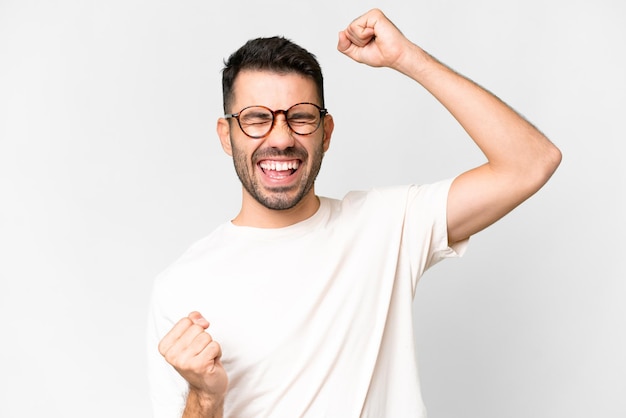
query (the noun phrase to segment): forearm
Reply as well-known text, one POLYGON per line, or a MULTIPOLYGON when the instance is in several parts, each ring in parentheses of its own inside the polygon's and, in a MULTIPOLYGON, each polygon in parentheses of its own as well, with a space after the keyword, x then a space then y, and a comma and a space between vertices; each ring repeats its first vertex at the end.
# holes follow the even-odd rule
POLYGON ((217 399, 211 396, 205 395, 191 388, 188 394, 185 408, 183 413, 182 418, 223 418, 223 405, 224 401, 223 398, 217 399))

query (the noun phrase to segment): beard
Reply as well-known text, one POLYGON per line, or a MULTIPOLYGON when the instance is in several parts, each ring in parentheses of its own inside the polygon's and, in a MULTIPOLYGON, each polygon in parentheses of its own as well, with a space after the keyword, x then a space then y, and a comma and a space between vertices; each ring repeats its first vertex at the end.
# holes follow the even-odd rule
POLYGON ((268 209, 277 210, 286 210, 295 207, 312 189, 322 164, 324 153, 322 140, 319 142, 319 146, 315 148, 311 160, 306 149, 298 147, 291 147, 284 150, 272 149, 260 149, 254 152, 251 159, 252 163, 261 159, 276 157, 286 157, 300 160, 301 162, 297 170, 309 170, 301 174, 301 179, 296 185, 268 188, 262 185, 256 175, 255 168, 250 166, 248 157, 243 150, 237 147, 231 137, 231 145, 233 152, 233 161, 237 175, 244 188, 255 200, 268 209))

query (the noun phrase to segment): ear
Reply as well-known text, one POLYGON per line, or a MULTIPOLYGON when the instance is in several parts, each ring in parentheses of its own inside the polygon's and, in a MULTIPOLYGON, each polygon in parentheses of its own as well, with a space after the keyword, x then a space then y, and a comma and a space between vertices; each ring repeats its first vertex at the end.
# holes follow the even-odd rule
POLYGON ((230 124, 228 120, 224 118, 219 118, 217 122, 217 126, 216 128, 222 147, 226 154, 232 156, 232 148, 230 138, 230 124))
POLYGON ((323 128, 324 132, 323 141, 323 149, 325 153, 328 150, 330 145, 330 141, 334 128, 334 122, 333 118, 329 113, 324 116, 323 128))

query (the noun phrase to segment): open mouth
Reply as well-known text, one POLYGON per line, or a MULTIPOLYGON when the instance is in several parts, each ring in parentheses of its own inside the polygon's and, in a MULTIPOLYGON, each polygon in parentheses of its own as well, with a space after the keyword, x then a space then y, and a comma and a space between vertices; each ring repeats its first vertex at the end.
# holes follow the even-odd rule
POLYGON ((262 170, 265 175, 273 179, 280 179, 288 177, 294 174, 298 169, 300 165, 300 160, 279 161, 273 160, 263 160, 258 163, 259 168, 262 170))

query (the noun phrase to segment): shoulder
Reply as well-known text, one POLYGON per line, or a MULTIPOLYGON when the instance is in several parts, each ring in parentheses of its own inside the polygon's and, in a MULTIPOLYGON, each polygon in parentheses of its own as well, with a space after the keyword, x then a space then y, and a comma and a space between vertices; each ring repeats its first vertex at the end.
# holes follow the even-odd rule
POLYGON ((376 187, 369 190, 357 191, 350 191, 341 199, 320 198, 334 211, 348 211, 346 212, 361 210, 365 208, 381 208, 406 207, 407 205, 416 204, 420 205, 445 200, 448 194, 452 179, 447 179, 441 181, 425 184, 410 184, 380 187, 376 187))
POLYGON ((416 185, 401 185, 395 186, 378 187, 367 190, 357 190, 348 192, 342 199, 321 198, 329 202, 332 208, 337 209, 348 210, 365 206, 377 205, 382 203, 386 204, 405 199, 409 195, 410 191, 416 185))
POLYGON ((405 212, 412 193, 412 189, 419 186, 411 185, 399 185, 401 186, 378 187, 367 190, 362 190, 350 191, 342 199, 334 199, 322 197, 320 198, 322 210, 327 212, 328 219, 332 223, 337 222, 351 224, 362 224, 365 222, 371 222, 384 223, 383 219, 401 218, 405 212))
POLYGON ((225 235, 227 235, 227 223, 223 223, 207 235, 193 243, 180 255, 169 264, 156 278, 154 285, 161 286, 169 281, 173 277, 177 276, 182 272, 194 269, 199 263, 201 263, 213 254, 224 245, 225 235))

